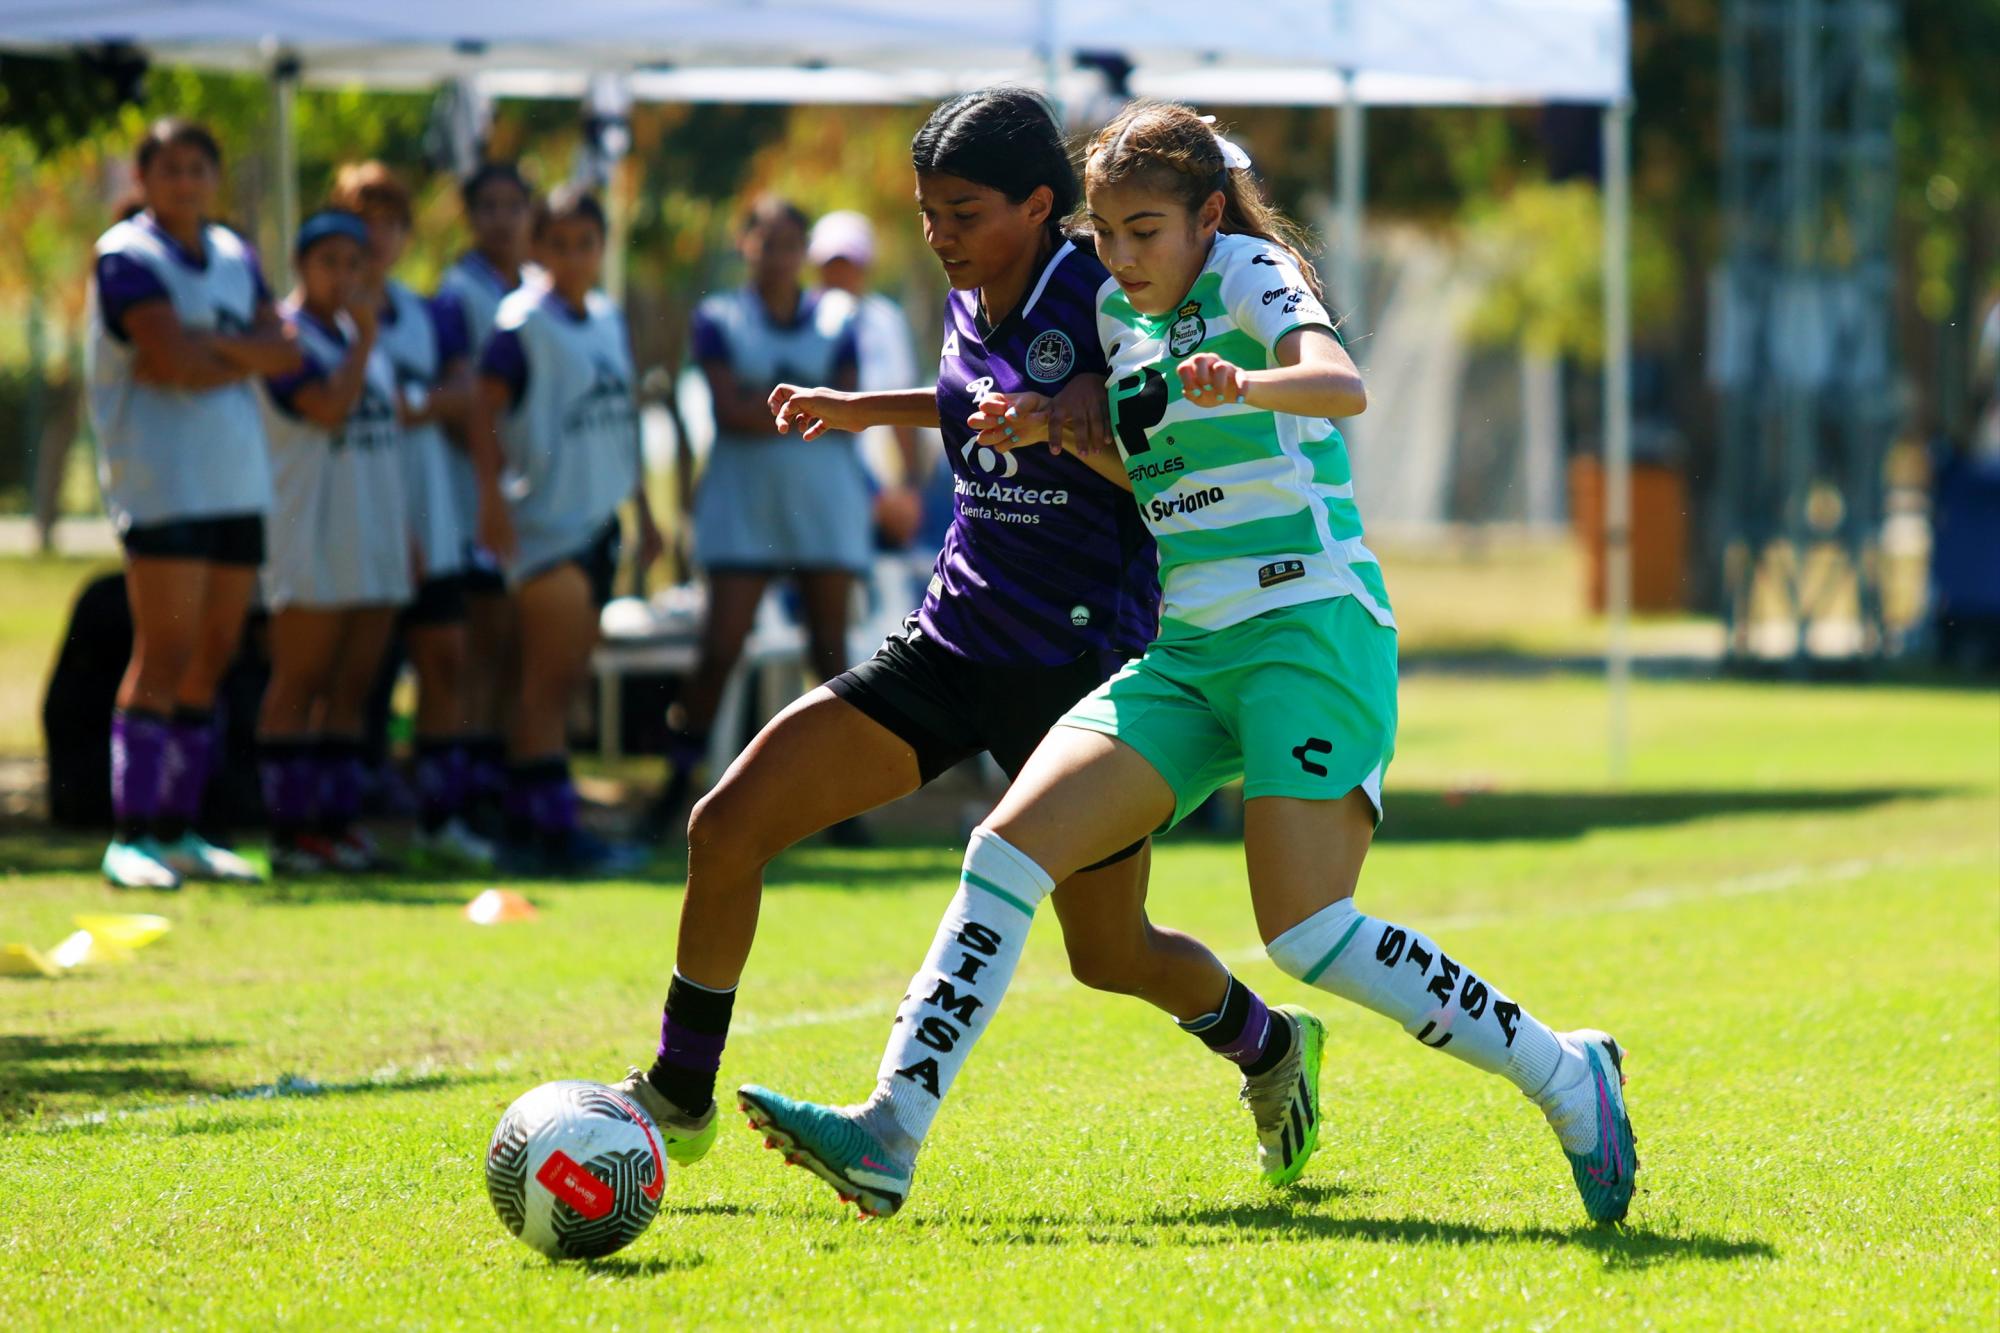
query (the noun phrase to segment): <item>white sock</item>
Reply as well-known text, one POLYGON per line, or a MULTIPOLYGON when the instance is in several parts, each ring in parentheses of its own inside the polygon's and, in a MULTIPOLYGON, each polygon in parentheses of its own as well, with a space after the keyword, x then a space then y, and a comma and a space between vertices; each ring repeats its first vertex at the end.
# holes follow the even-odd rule
POLYGON ((1424 1044, 1454 1056, 1486 1072, 1502 1075, 1538 1102, 1550 1088, 1566 1058, 1565 1049, 1551 1030, 1444 952, 1422 933, 1361 914, 1349 898, 1317 912, 1270 943, 1267 954, 1286 974, 1389 1017, 1424 1044))
POLYGON ((1038 864, 993 832, 980 829, 969 840, 960 883, 927 956, 900 1005, 878 1075, 878 1086, 864 1113, 878 1129, 905 1141, 888 1145, 913 1154, 927 1134, 943 1098, 978 1037, 984 1033, 1016 969, 1036 905, 1054 890, 1054 883, 1038 864))

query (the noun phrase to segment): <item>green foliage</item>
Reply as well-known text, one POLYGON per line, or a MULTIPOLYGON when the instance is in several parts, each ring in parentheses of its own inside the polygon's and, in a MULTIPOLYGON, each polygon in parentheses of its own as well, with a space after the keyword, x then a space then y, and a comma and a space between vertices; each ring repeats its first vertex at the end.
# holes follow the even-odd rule
MULTIPOLYGON (((1470 261, 1489 282, 1486 299, 1471 317, 1469 330, 1476 339, 1500 346, 1519 345, 1535 353, 1569 357, 1593 366, 1603 359, 1603 202, 1599 190, 1587 182, 1523 183, 1504 197, 1477 200, 1465 209, 1466 247, 1470 261)), ((1630 287, 1635 327, 1659 322, 1672 307, 1674 271, 1671 255, 1646 218, 1636 218, 1630 250, 1630 287)))
MULTIPOLYGON (((710 1157, 670 1176, 660 1218, 630 1251, 596 1264, 549 1264, 503 1233, 484 1196, 480 1161, 500 1110, 527 1086, 556 1077, 612 1078, 649 1057, 672 957, 678 866, 645 883, 531 885, 539 922, 480 929, 457 912, 485 883, 382 878, 150 895, 109 892, 88 868, 99 847, 35 830, 0 836, 7 938, 52 944, 82 911, 163 911, 176 929, 129 964, 55 981, 0 981, 0 1315, 18 1328, 464 1327, 1111 1328, 1770 1328, 1994 1326, 2000 1074, 1990 1056, 1990 1001, 2000 984, 1994 829, 2000 717, 1980 693, 1639 681, 1633 691, 1643 738, 1632 791, 1581 791, 1598 766, 1602 687, 1579 677, 1411 679, 1385 831, 1364 875, 1364 905, 1429 930, 1460 960, 1557 1024, 1605 1024, 1626 1043, 1643 1172, 1629 1224, 1587 1226, 1549 1131, 1513 1088, 1418 1046, 1387 1023, 1283 978, 1261 956, 1236 844, 1174 835, 1155 854, 1149 908, 1210 943, 1272 1001, 1302 1001, 1331 1020, 1324 1083, 1330 1133, 1299 1186, 1275 1194, 1257 1182, 1233 1072, 1141 1003, 1078 988, 1052 922, 1033 932, 1012 994, 954 1090, 898 1219, 859 1226, 822 1185, 765 1153, 731 1114, 710 1157)), ((891 1014, 958 867, 943 845, 849 853, 806 847, 775 862, 722 1076, 831 1099, 865 1091, 891 1014)))

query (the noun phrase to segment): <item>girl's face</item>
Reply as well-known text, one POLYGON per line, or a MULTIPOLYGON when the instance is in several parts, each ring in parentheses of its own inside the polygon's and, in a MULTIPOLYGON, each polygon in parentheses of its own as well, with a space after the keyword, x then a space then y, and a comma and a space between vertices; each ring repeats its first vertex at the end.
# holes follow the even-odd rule
POLYGON ((394 268, 404 253, 409 238, 409 229, 396 210, 378 204, 360 211, 369 231, 367 262, 372 275, 379 277, 394 268))
POLYGON ((220 179, 218 166, 201 147, 190 144, 167 144, 156 151, 140 177, 141 188, 147 208, 163 221, 197 222, 211 214, 220 179))
POLYGON ((748 267, 752 286, 763 287, 798 287, 808 244, 804 231, 792 219, 781 217, 753 224, 742 233, 739 246, 748 267))
POLYGON ((566 297, 578 301, 598 285, 603 267, 605 236, 594 221, 579 216, 550 221, 537 239, 538 260, 548 272, 552 286, 566 297))
POLYGON ((334 236, 320 241, 299 258, 297 266, 301 291, 305 305, 320 311, 329 311, 350 305, 360 289, 365 259, 362 246, 350 237, 334 236))
POLYGON ((1204 266, 1222 217, 1223 195, 1213 191, 1195 213, 1166 192, 1148 186, 1140 174, 1117 184, 1087 187, 1089 220, 1095 236, 1099 258, 1117 281, 1135 310, 1144 315, 1164 315, 1181 302, 1204 266))
POLYGON ((526 248, 531 217, 531 202, 527 194, 505 179, 493 179, 483 185, 470 201, 467 219, 474 241, 474 248, 483 254, 511 259, 519 256, 526 248))
POLYGON ((918 175, 916 195, 926 242, 942 265, 951 288, 970 291, 997 281, 1039 245, 1053 206, 1053 191, 1041 185, 1017 205, 999 190, 948 174, 918 175))

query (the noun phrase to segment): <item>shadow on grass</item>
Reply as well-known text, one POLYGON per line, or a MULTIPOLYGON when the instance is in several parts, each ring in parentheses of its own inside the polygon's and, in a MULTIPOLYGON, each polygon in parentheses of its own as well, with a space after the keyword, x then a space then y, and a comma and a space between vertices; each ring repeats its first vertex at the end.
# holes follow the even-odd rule
POLYGON ((1643 1226, 1582 1224, 1570 1229, 1536 1226, 1507 1227, 1410 1217, 1346 1216, 1319 1211, 1313 1205, 1344 1199, 1351 1192, 1340 1186, 1316 1185, 1296 1188, 1281 1202, 1154 1210, 1126 1220, 1059 1218, 1039 1213, 989 1216, 982 1221, 989 1234, 971 1237, 973 1244, 1049 1245, 1108 1244, 1148 1247, 1165 1244, 1197 1245, 1231 1239, 1228 1233, 1254 1229, 1284 1234, 1282 1238, 1350 1240, 1389 1244, 1463 1246, 1479 1244, 1569 1246, 1594 1252, 1610 1267, 1641 1268, 1667 1263, 1767 1260, 1778 1257, 1777 1248, 1762 1240, 1650 1231, 1643 1226))
POLYGON ((228 1086, 196 1074, 179 1062, 187 1057, 232 1046, 232 1042, 202 1039, 159 1041, 103 1040, 91 1032, 53 1038, 36 1035, 0 1035, 0 1124, 31 1117, 51 1098, 73 1098, 99 1101, 128 1098, 139 1090, 147 1096, 204 1097, 228 1091, 228 1086))
POLYGON ((707 1261, 703 1253, 696 1251, 683 1254, 640 1258, 622 1255, 613 1255, 598 1259, 583 1261, 583 1266, 593 1277, 602 1276, 626 1280, 689 1272, 705 1266, 707 1261))
MULTIPOLYGON (((362 1079, 325 1083, 288 1072, 269 1082, 252 1085, 196 1074, 182 1062, 188 1057, 236 1046, 235 1042, 203 1039, 160 1041, 103 1040, 88 1032, 52 1039, 34 1035, 0 1035, 0 1125, 55 1130, 84 1129, 253 1102, 425 1091, 497 1081, 502 1075, 468 1070, 430 1070, 389 1071, 362 1079)), ((222 1116, 213 1124, 200 1121, 160 1121, 161 1132, 184 1134, 235 1132, 241 1126, 222 1116)))

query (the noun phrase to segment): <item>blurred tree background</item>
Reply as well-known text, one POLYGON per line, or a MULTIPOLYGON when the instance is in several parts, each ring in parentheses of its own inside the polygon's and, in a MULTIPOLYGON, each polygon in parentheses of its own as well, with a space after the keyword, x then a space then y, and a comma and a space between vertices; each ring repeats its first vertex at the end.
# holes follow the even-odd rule
MULTIPOLYGON (((69 393, 76 377, 90 245, 129 186, 128 152, 148 118, 172 112, 209 123, 226 149, 226 213, 263 243, 273 286, 283 285, 284 256, 268 220, 270 96, 265 80, 138 65, 115 52, 68 59, 0 58, 0 358, 0 511, 24 508, 31 447, 20 428, 29 398, 69 393)), ((857 207, 878 221, 881 285, 905 300, 923 341, 933 326, 943 286, 920 241, 910 200, 907 146, 925 107, 638 106, 633 111, 633 152, 621 167, 631 208, 628 288, 642 363, 678 365, 688 310, 701 293, 736 279, 733 226, 748 198, 765 190, 788 194, 811 213, 857 207)), ((1483 343, 1526 346, 1589 367, 1600 358, 1596 112, 1593 108, 1377 109, 1368 118, 1370 223, 1421 227, 1481 269, 1488 287, 1468 331, 1483 343)), ((1900 118, 1897 307, 1909 435, 1965 429, 1973 325, 2000 282, 2000 163, 1992 135, 2000 120, 2000 4, 1990 0, 1906 0, 1900 118)), ((1705 470, 1714 412, 1703 371, 1708 276, 1719 255, 1719 0, 1634 0, 1634 349, 1650 370, 1637 379, 1641 410, 1667 414, 1690 445, 1689 468, 1705 470)), ((374 155, 404 169, 418 190, 418 223, 405 278, 426 288, 464 242, 454 185, 422 165, 432 96, 304 88, 298 96, 300 199, 309 208, 340 163, 374 155)), ((1330 210, 1334 119, 1324 110, 1207 108, 1234 125, 1280 202, 1307 222, 1323 222, 1330 210)), ((570 103, 503 101, 495 108, 490 154, 517 158, 545 186, 569 177, 579 151, 578 109, 570 103)), ((68 488, 67 505, 95 509, 88 478, 68 488)))

